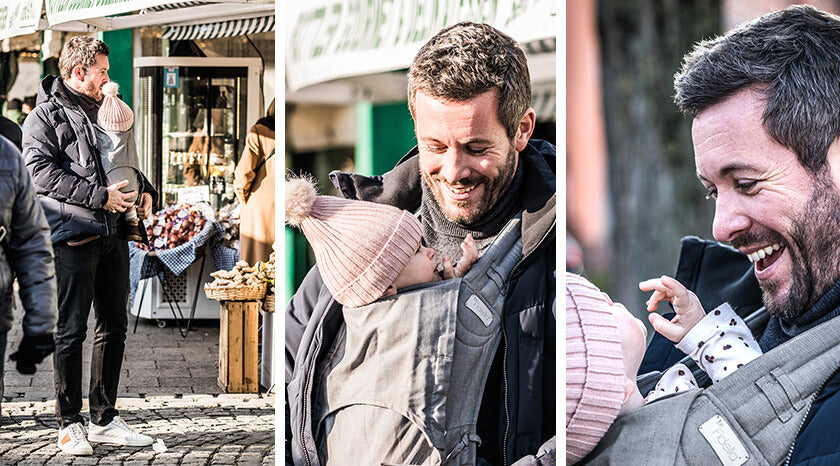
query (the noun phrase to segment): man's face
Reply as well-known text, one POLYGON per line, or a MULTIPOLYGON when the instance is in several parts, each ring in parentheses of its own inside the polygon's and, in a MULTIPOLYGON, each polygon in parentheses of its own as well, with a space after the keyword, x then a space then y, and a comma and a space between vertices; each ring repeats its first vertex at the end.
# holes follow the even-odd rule
POLYGON ((420 245, 416 253, 411 257, 406 265, 394 281, 393 286, 398 290, 406 287, 440 280, 441 278, 437 271, 437 261, 434 259, 435 253, 433 249, 420 245))
POLYGON ((797 317, 812 306, 840 278, 840 218, 837 169, 840 165, 840 148, 835 142, 829 150, 827 166, 814 176, 800 164, 795 153, 770 137, 762 125, 763 103, 759 95, 748 88, 698 114, 694 120, 692 131, 698 176, 715 200, 714 236, 718 241, 727 242, 748 256, 754 264, 754 272, 763 293, 764 304, 771 313, 787 318, 797 317))
POLYGON ((75 69, 73 79, 77 85, 73 87, 79 92, 97 101, 103 99, 102 86, 109 82, 108 72, 109 66, 109 61, 107 55, 97 54, 95 64, 85 71, 81 67, 77 67, 81 72, 77 74, 75 69))
POLYGON ((522 124, 512 142, 497 116, 497 90, 492 90, 465 101, 449 101, 439 100, 419 91, 415 97, 415 127, 418 143, 422 176, 446 218, 456 223, 469 224, 479 219, 494 206, 508 187, 516 169, 519 151, 523 150, 530 135, 530 128, 524 128, 528 135, 522 140, 522 124))

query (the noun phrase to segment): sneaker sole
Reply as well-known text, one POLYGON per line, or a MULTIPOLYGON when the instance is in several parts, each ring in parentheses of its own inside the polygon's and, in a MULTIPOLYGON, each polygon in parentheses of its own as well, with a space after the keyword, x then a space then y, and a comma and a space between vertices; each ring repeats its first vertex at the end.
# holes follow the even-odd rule
POLYGON ((81 451, 72 451, 64 449, 60 446, 59 445, 59 450, 63 453, 70 455, 77 456, 89 456, 93 454, 93 452, 92 448, 88 451, 89 450, 81 451))
POLYGON ((87 438, 89 442, 103 443, 108 444, 125 446, 140 447, 153 445, 154 440, 152 439, 147 441, 139 440, 132 441, 119 437, 102 436, 89 433, 87 438))

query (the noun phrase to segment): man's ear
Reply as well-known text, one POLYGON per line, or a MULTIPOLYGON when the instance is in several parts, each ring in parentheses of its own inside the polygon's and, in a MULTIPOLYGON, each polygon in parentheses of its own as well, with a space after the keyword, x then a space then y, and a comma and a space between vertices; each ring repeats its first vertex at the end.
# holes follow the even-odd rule
POLYGON ((516 152, 520 152, 524 150, 535 128, 535 111, 529 107, 524 114, 521 119, 514 138, 514 144, 516 152))
POLYGON ((71 77, 72 77, 79 80, 83 80, 86 73, 84 69, 81 65, 78 65, 74 66, 71 72, 71 77))

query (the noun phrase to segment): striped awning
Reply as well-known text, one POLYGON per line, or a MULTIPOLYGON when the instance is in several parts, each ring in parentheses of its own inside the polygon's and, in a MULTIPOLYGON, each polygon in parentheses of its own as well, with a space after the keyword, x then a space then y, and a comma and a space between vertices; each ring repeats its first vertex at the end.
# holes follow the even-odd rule
POLYGON ((540 122, 548 122, 556 120, 556 106, 557 104, 556 93, 553 89, 547 88, 541 89, 534 89, 532 93, 532 98, 531 107, 535 110, 536 116, 536 120, 540 122))
POLYGON ((522 45, 526 53, 530 54, 547 53, 551 53, 556 52, 556 38, 552 37, 549 38, 528 42, 522 45))
POLYGON ((165 39, 174 40, 208 39, 228 37, 271 31, 275 30, 275 17, 273 16, 266 16, 217 22, 204 24, 196 24, 167 27, 162 37, 165 39))

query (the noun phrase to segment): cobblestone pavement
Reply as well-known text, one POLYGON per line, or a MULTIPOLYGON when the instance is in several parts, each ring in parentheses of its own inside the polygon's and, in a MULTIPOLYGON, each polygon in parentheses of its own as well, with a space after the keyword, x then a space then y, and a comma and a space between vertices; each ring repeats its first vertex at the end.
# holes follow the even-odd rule
MULTIPOLYGON (((273 465, 275 461, 274 394, 226 394, 217 386, 219 322, 214 320, 195 322, 186 338, 182 338, 174 324, 162 329, 142 318, 133 334, 134 316, 130 319, 117 406, 123 419, 138 431, 163 442, 167 451, 158 452, 152 447, 127 447, 93 444, 94 455, 75 457, 61 453, 57 446, 57 422, 54 416, 54 392, 52 363, 50 358, 39 365, 37 373, 29 377, 19 374, 7 356, 17 348, 21 335, 20 316, 16 315, 13 330, 9 332, 5 366, 5 392, 0 420, 0 465, 53 465, 76 464, 93 465, 273 465)), ((92 332, 88 333, 84 349, 83 385, 86 398, 89 378, 89 363, 92 332)), ((87 417, 87 402, 85 398, 82 415, 87 417)))

